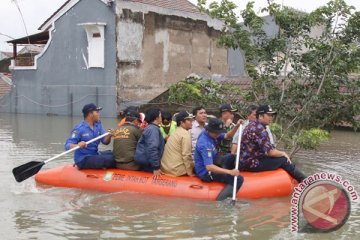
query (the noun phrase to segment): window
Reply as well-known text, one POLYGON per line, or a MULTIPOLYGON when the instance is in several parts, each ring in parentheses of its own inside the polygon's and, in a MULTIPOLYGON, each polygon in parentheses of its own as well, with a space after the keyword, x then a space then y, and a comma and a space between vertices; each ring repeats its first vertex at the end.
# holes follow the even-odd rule
POLYGON ((81 24, 78 24, 84 27, 85 31, 86 31, 88 44, 87 49, 88 54, 87 63, 87 67, 90 68, 104 68, 104 31, 105 23, 85 23, 81 24))

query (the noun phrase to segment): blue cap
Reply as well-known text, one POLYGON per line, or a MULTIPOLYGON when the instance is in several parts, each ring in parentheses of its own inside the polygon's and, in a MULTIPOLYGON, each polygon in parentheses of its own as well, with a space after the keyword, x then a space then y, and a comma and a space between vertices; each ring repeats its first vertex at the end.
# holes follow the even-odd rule
POLYGON ((85 114, 89 113, 93 111, 98 111, 102 110, 102 107, 97 107, 95 104, 91 103, 90 104, 86 104, 83 108, 82 110, 83 114, 85 114))
POLYGON ((223 121, 219 119, 215 118, 210 118, 208 125, 205 126, 205 128, 208 132, 219 133, 226 133, 226 130, 225 130, 223 121))

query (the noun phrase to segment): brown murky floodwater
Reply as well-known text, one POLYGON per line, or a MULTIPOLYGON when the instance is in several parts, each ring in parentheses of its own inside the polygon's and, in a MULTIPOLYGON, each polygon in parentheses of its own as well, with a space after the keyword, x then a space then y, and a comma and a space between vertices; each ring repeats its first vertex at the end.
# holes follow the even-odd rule
MULTIPOLYGON (((360 239, 360 210, 359 203, 352 203, 352 210, 348 222, 336 232, 324 234, 290 233, 289 226, 290 197, 254 200, 247 200, 239 203, 234 207, 229 206, 228 202, 222 203, 187 200, 161 197, 130 193, 104 193, 74 189, 69 189, 36 187, 33 177, 20 184, 15 182, 11 170, 15 167, 31 160, 43 160, 63 151, 63 143, 72 127, 80 118, 54 117, 31 115, 0 114, 0 160, 1 164, 0 199, 0 223, 1 227, 0 239, 134 239, 139 238, 162 239, 360 239)), ((335 172, 347 179, 360 191, 360 134, 349 131, 333 131, 331 140, 325 144, 317 151, 304 151, 298 154, 294 160, 307 174, 325 171, 335 172)), ((47 164, 44 168, 50 168, 72 162, 70 155, 47 164)), ((103 119, 104 128, 114 127, 117 119, 103 119)))

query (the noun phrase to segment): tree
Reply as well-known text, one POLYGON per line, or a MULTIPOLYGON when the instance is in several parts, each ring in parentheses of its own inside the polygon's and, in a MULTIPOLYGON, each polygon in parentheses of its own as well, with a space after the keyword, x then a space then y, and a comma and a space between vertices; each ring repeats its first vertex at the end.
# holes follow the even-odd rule
POLYGON ((255 103, 268 103, 278 110, 278 116, 275 129, 279 135, 279 140, 285 144, 294 153, 301 148, 316 148, 319 142, 327 138, 327 134, 318 128, 332 129, 338 123, 343 121, 351 123, 356 130, 360 125, 354 117, 360 115, 360 80, 358 75, 360 68, 360 12, 356 11, 354 7, 347 5, 344 0, 334 0, 310 13, 303 12, 287 7, 283 7, 269 0, 267 7, 261 10, 273 17, 278 27, 276 34, 271 36, 264 31, 264 18, 256 14, 253 8, 254 2, 248 3, 245 9, 241 11, 242 23, 240 23, 239 18, 236 12, 237 6, 231 0, 221 0, 221 2, 211 2, 208 6, 206 0, 199 0, 198 6, 212 17, 220 19, 224 22, 224 27, 218 40, 218 44, 227 48, 240 49, 244 53, 246 61, 245 65, 248 76, 252 79, 252 87, 246 92, 245 101, 255 103), (322 30, 314 34, 315 29, 322 30))

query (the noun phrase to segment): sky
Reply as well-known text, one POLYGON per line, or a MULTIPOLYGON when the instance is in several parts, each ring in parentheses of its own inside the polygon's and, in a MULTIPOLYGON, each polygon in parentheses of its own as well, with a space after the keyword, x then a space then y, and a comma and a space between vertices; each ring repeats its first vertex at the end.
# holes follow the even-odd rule
MULTIPOLYGON (((19 38, 27 35, 25 29, 22 19, 16 4, 13 2, 17 2, 20 9, 23 15, 27 31, 30 35, 38 32, 38 27, 67 0, 0 0, 0 51, 12 51, 12 46, 5 42, 11 39, 3 35, 7 35, 13 38, 19 38)), ((327 3, 329 0, 276 0, 277 3, 293 7, 297 9, 309 12, 327 3)), ((263 7, 266 6, 267 0, 255 0, 255 10, 259 10, 263 7)), ((239 6, 239 10, 244 9, 249 0, 232 0, 239 6)), ((355 6, 357 10, 360 10, 360 0, 346 0, 347 4, 355 6)), ((197 3, 197 0, 190 0, 190 2, 197 3)))

